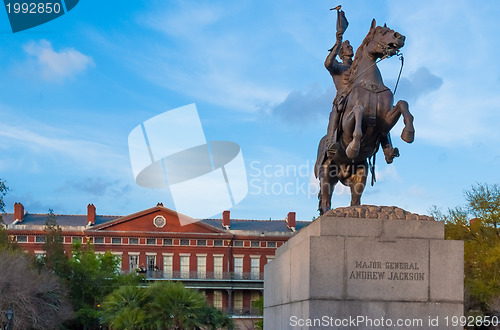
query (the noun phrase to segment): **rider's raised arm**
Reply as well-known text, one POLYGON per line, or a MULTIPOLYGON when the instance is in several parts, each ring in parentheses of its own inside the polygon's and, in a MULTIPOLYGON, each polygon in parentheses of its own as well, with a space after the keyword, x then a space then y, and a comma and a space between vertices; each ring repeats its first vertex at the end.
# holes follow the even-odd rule
POLYGON ((336 67, 339 63, 336 59, 337 56, 339 52, 340 47, 342 43, 342 33, 337 32, 336 35, 336 42, 334 46, 330 49, 330 52, 325 60, 324 64, 326 69, 330 71, 332 74, 335 70, 335 65, 336 67))

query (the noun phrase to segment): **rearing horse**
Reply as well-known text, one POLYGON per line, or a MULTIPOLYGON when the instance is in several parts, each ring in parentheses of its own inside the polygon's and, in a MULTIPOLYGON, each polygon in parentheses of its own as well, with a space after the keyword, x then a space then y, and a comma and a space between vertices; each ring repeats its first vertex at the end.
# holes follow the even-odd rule
POLYGON ((349 83, 345 90, 338 92, 346 97, 345 109, 341 118, 339 140, 342 148, 332 155, 327 153, 326 136, 322 138, 319 145, 315 173, 320 180, 319 207, 320 215, 331 209, 331 199, 334 187, 339 181, 351 189, 351 205, 361 205, 361 196, 365 187, 368 171, 367 159, 376 153, 380 143, 381 137, 386 136, 402 115, 405 126, 401 135, 402 140, 408 143, 413 143, 414 137, 413 116, 409 113, 408 102, 401 100, 393 107, 394 98, 393 93, 384 85, 382 76, 377 66, 377 60, 389 57, 397 54, 399 49, 404 46, 405 37, 397 32, 386 27, 376 26, 377 21, 373 20, 370 30, 357 50, 349 72, 349 83))

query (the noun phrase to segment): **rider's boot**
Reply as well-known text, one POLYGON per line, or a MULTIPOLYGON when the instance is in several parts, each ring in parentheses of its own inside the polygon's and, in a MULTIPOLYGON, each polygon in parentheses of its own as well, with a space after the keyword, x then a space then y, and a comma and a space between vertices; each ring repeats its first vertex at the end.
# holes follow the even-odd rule
POLYGON ((398 148, 393 148, 392 142, 391 140, 389 132, 386 136, 382 136, 381 138, 381 142, 380 142, 384 153, 385 159, 387 164, 391 164, 393 161, 393 159, 400 156, 398 148))
POLYGON ((332 110, 330 114, 329 122, 327 130, 327 137, 326 141, 327 155, 330 158, 336 154, 340 148, 340 145, 338 141, 338 130, 340 115, 334 102, 332 110))
POLYGON ((340 144, 338 141, 337 131, 336 129, 331 138, 327 138, 326 144, 327 146, 327 155, 328 157, 332 157, 334 155, 338 152, 340 148, 340 144))

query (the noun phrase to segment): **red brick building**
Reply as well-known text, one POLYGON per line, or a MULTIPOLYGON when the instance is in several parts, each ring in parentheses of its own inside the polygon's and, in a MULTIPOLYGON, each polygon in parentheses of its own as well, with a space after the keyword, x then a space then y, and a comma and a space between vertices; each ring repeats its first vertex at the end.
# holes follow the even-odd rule
MULTIPOLYGON (((62 230, 65 245, 69 251, 73 242, 93 242, 96 252, 101 253, 109 250, 121 260, 120 271, 125 272, 134 272, 142 268, 149 280, 178 280, 183 282, 186 287, 202 290, 206 295, 209 303, 224 310, 240 319, 250 319, 256 315, 251 308, 251 302, 262 295, 264 265, 273 259, 275 250, 310 222, 296 221, 294 212, 290 212, 284 220, 246 220, 230 219, 230 211, 223 211, 223 219, 211 219, 195 220, 176 213, 160 204, 149 209, 125 216, 115 216, 97 215, 96 207, 89 203, 87 215, 55 215, 55 219, 62 230)), ((48 214, 29 214, 21 203, 15 203, 13 214, 4 214, 3 218, 9 233, 26 251, 34 254, 43 255, 45 235, 44 229, 48 214)))

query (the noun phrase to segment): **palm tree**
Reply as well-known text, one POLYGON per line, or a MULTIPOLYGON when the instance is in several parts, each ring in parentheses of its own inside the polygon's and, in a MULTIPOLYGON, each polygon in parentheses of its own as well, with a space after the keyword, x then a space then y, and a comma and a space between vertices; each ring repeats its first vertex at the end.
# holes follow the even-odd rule
POLYGON ((232 320, 221 311, 207 304, 204 295, 194 290, 186 289, 181 282, 168 282, 160 281, 146 288, 134 286, 123 286, 107 296, 103 304, 103 321, 113 329, 125 329, 180 330, 209 329, 232 328, 232 320))
POLYGON ((106 297, 102 306, 103 310, 103 322, 116 329, 146 329, 147 319, 147 312, 146 305, 151 301, 151 296, 149 288, 145 288, 134 286, 122 286, 106 297))
POLYGON ((219 309, 208 305, 201 310, 200 311, 201 319, 203 326, 204 324, 204 329, 211 330, 215 330, 223 328, 229 329, 233 329, 234 326, 232 318, 229 317, 219 309))
POLYGON ((202 319, 202 313, 203 309, 206 305, 205 296, 196 291, 186 289, 182 283, 178 282, 160 282, 151 286, 151 290, 153 297, 148 309, 151 317, 152 323, 157 329, 167 329, 176 330, 184 329, 188 330, 203 326, 202 319))

